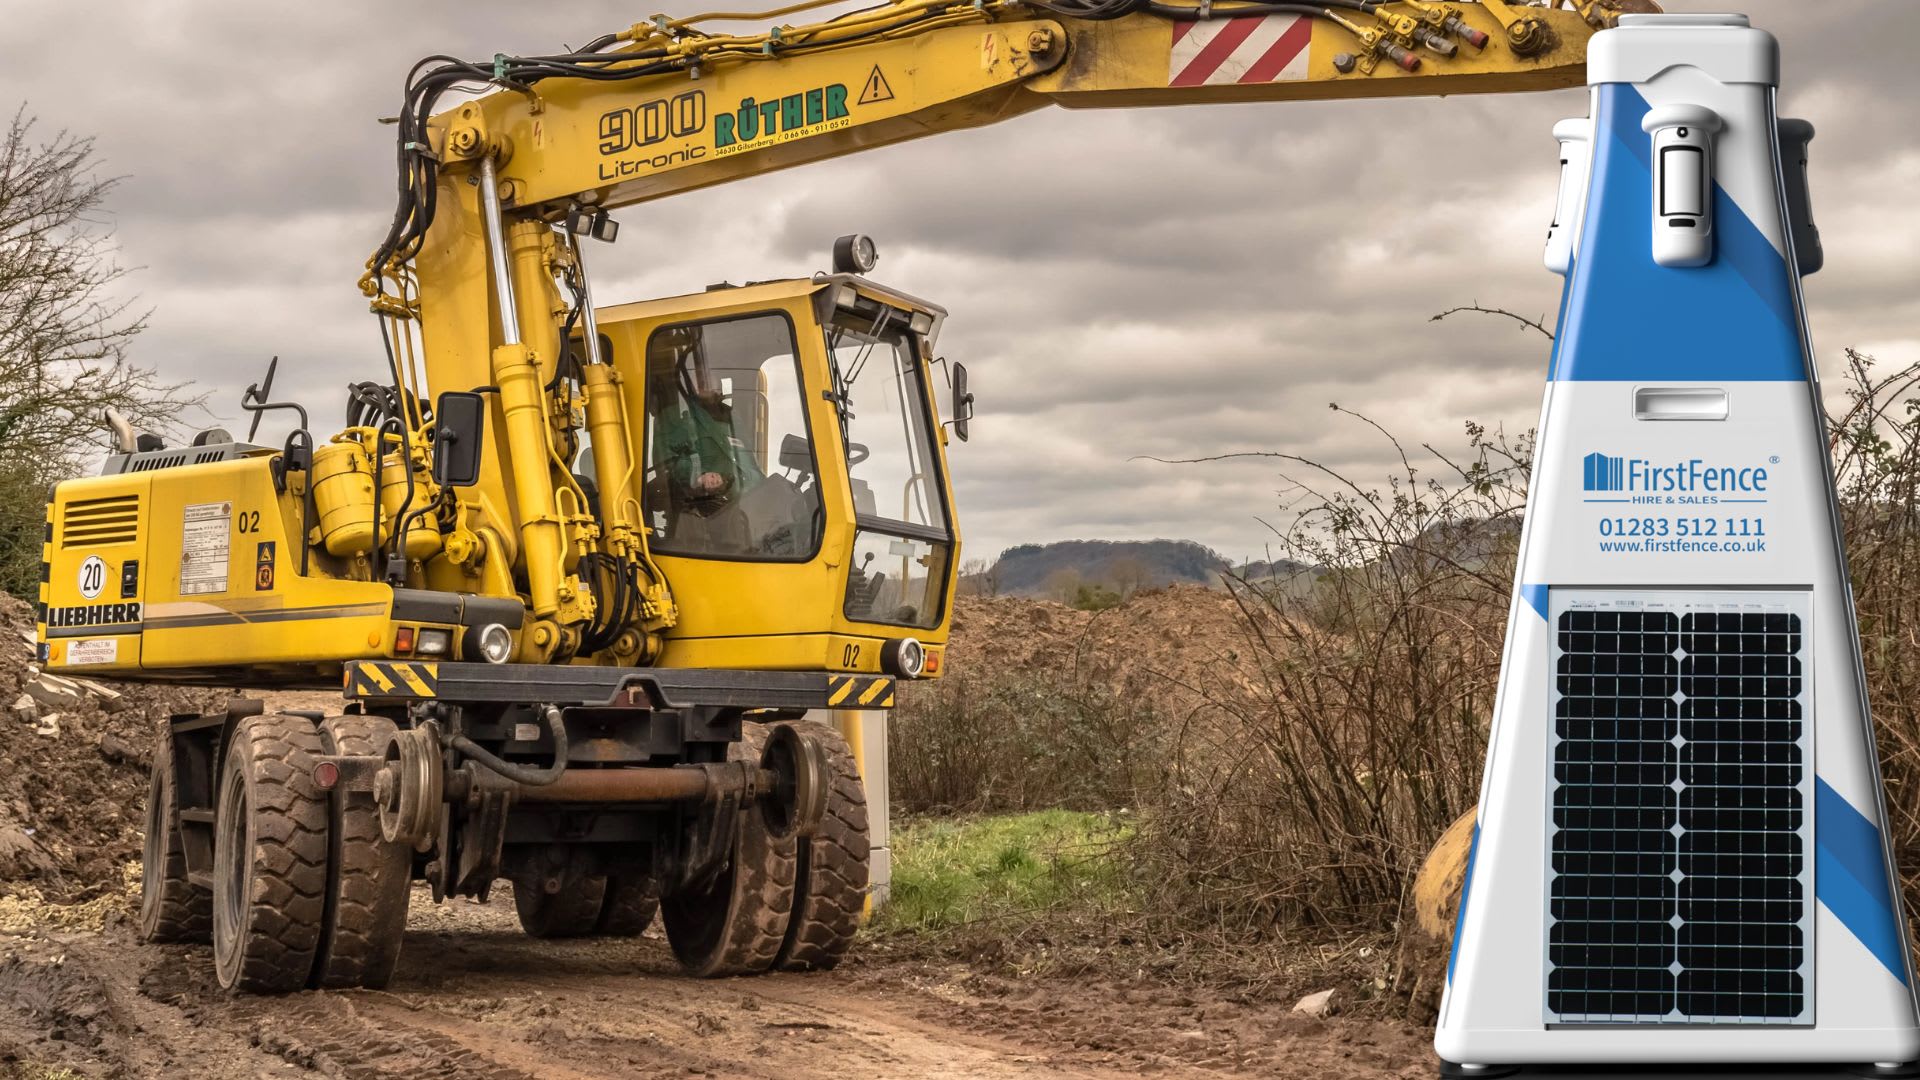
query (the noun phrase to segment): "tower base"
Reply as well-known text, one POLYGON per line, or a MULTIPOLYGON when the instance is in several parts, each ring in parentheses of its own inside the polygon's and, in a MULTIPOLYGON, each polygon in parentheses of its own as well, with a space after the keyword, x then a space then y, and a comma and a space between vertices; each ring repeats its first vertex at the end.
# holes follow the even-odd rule
POLYGON ((1550 1078, 1557 1080, 1694 1080, 1701 1077, 1749 1080, 1855 1080, 1859 1078, 1881 1078, 1885 1080, 1920 1078, 1920 1062, 1893 1065, 1851 1064, 1768 1066, 1637 1065, 1589 1066, 1498 1066, 1470 1067, 1442 1061, 1439 1070, 1441 1080, 1482 1080, 1550 1078))

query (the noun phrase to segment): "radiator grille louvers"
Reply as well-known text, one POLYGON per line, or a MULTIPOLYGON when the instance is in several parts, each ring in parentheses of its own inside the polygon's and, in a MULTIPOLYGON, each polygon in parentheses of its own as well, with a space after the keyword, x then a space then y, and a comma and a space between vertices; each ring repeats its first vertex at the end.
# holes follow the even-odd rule
POLYGON ((190 457, 184 450, 152 456, 136 456, 126 471, 133 472, 152 471, 180 466, 188 463, 190 457))
POLYGON ((60 528, 60 545, 63 549, 88 548, 135 542, 139 535, 140 495, 131 494, 73 501, 65 506, 60 528))

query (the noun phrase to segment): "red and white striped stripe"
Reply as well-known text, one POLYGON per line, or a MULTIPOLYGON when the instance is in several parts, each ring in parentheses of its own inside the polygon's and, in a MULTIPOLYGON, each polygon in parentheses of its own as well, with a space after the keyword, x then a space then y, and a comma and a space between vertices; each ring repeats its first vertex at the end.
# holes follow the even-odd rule
POLYGON ((1226 85, 1298 80, 1306 78, 1312 31, 1312 18, 1300 14, 1173 22, 1169 86, 1226 85))

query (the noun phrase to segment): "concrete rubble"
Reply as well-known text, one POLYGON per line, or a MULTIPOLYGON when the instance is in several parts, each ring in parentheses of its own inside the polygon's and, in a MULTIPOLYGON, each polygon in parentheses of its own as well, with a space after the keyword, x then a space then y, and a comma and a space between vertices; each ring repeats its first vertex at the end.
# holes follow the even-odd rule
POLYGON ((1313 1017, 1326 1017, 1334 1011, 1335 990, 1330 988, 1301 998, 1293 1007, 1292 1012, 1313 1017))

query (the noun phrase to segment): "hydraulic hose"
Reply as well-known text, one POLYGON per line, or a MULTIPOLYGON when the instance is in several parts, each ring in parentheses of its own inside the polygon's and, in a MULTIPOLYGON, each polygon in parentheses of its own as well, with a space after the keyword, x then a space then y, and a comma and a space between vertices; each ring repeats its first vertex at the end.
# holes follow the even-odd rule
POLYGON ((464 735, 454 735, 448 741, 449 745, 491 771, 507 779, 523 785, 538 787, 548 786, 558 781, 567 769, 568 743, 565 728, 559 709, 549 706, 540 712, 542 722, 552 736, 554 744, 553 760, 547 767, 539 767, 506 761, 480 746, 464 735))

